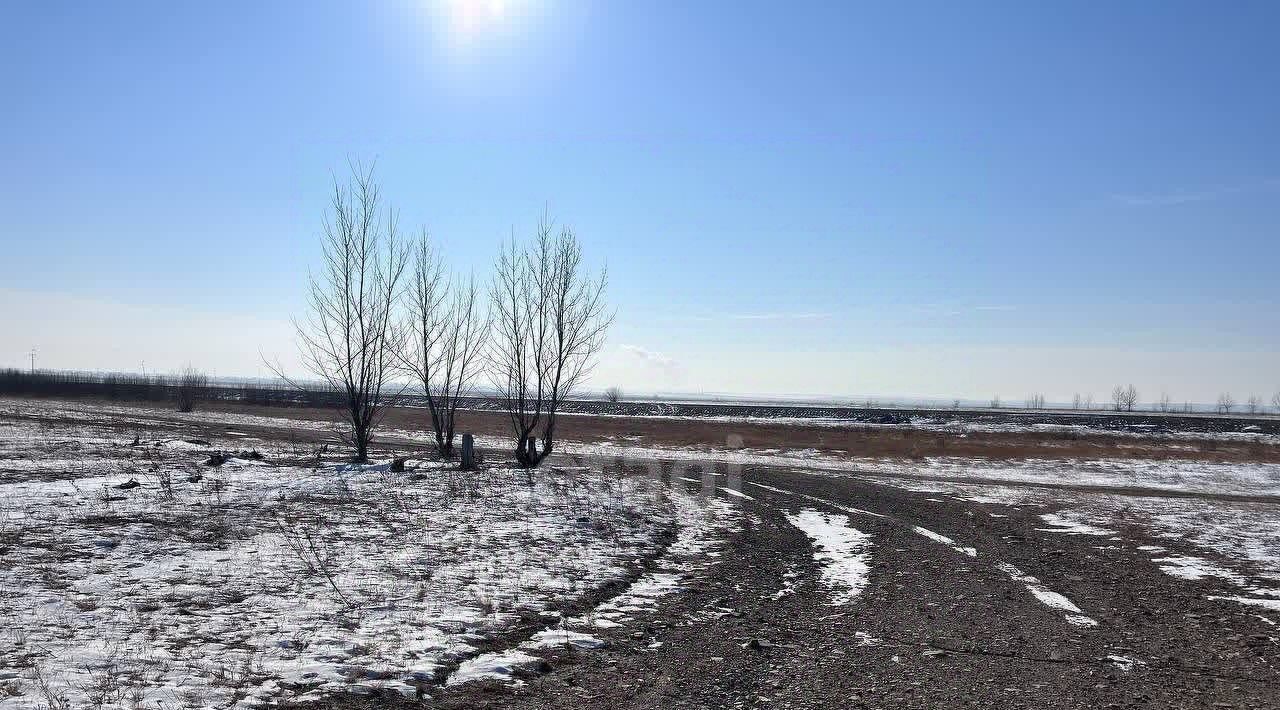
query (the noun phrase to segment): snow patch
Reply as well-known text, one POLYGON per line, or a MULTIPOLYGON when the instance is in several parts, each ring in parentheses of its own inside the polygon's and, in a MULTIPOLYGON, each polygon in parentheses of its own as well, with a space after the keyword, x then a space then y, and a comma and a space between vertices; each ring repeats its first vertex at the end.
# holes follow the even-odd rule
POLYGON ((1003 562, 998 562, 995 566, 1016 582, 1023 584, 1034 597, 1047 607, 1066 613, 1064 618, 1070 623, 1077 626, 1088 627, 1097 626, 1097 622, 1091 618, 1083 614, 1081 610, 1065 596, 1050 589, 1033 576, 1027 575, 1013 565, 1003 562))
POLYGON ((822 576, 833 589, 833 604, 852 603, 868 583, 870 536, 848 525, 848 517, 806 509, 797 514, 786 514, 788 521, 807 535, 815 547, 814 558, 822 564, 822 576))
POLYGON ((973 558, 977 558, 977 552, 975 548, 957 545, 954 540, 948 537, 919 526, 913 526, 913 531, 920 535, 939 543, 950 547, 954 550, 973 558))
POLYGON ((1109 536, 1116 535, 1115 531, 1109 530, 1091 525, 1059 514, 1048 513, 1038 516, 1052 527, 1036 529, 1042 532, 1063 533, 1073 535, 1109 536))

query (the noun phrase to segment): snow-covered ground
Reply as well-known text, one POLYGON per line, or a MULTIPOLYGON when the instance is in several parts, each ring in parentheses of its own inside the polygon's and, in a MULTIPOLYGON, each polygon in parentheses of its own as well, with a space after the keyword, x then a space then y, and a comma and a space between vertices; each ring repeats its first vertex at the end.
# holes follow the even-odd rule
MULTIPOLYGON (((175 707, 252 706, 283 697, 307 699, 338 690, 395 692, 416 697, 462 662, 464 668, 490 640, 531 619, 547 628, 531 640, 530 649, 586 640, 555 633, 597 621, 615 621, 677 583, 690 558, 710 552, 713 533, 732 519, 728 506, 645 477, 609 476, 584 469, 543 470, 529 486, 523 472, 502 469, 464 475, 422 461, 397 474, 387 465, 278 466, 266 462, 291 453, 257 445, 267 461, 235 456, 218 468, 202 465, 211 447, 201 442, 146 439, 146 421, 136 422, 144 439, 136 447, 103 419, 132 414, 120 410, 66 424, 0 419, 0 683, 22 694, 0 693, 0 709, 22 708, 141 704, 175 707), (637 583, 581 624, 560 620, 589 590, 638 577, 637 583), (659 571, 642 574, 641 560, 659 558, 659 571), (664 556, 666 533, 673 531, 677 542, 664 556)), ((228 450, 243 445, 243 437, 232 434, 212 443, 228 450)))
MULTIPOLYGON (((270 461, 306 459, 311 449, 273 445, 234 429, 252 426, 328 431, 328 423, 200 411, 188 414, 86 403, 0 400, 0 688, 14 682, 25 694, 0 698, 0 710, 52 706, 65 696, 75 706, 113 698, 176 706, 254 705, 278 697, 311 698, 337 690, 387 690, 415 697, 446 676, 452 684, 519 673, 549 648, 598 646, 600 630, 631 621, 717 554, 717 540, 736 523, 736 508, 763 491, 787 494, 849 515, 804 510, 787 518, 810 538, 835 599, 853 600, 864 583, 871 545, 853 525, 883 514, 752 481, 744 484, 741 465, 790 469, 795 476, 858 477, 911 490, 991 504, 994 517, 1002 506, 1032 506, 1044 534, 1082 536, 1112 546, 1134 528, 1162 543, 1141 548, 1162 570, 1191 584, 1209 577, 1232 585, 1229 599, 1263 612, 1280 611, 1280 504, 1280 465, 1129 459, 994 461, 953 457, 914 459, 845 458, 814 450, 754 450, 731 447, 648 448, 625 438, 610 442, 565 441, 558 449, 570 456, 646 461, 657 474, 659 459, 696 463, 685 476, 608 476, 581 467, 542 471, 531 486, 514 470, 465 477, 420 461, 406 473, 391 473, 386 466, 282 466, 240 455, 217 469, 201 465, 212 447, 232 451, 255 448, 270 461), (155 418, 218 426, 222 436, 207 443, 147 437, 155 418), (626 579, 618 594, 592 609, 575 606, 587 591, 626 579), (490 653, 480 652, 519 624, 526 632, 490 653)), ((1093 624, 1072 602, 1020 568, 992 560, 1003 572, 1073 624, 1093 624)), ((971 558, 979 555, 969 544, 916 525, 913 532, 971 558)), ((422 432, 386 431, 385 436, 420 441, 422 432)), ((794 579, 782 579, 779 596, 794 590, 794 579)))

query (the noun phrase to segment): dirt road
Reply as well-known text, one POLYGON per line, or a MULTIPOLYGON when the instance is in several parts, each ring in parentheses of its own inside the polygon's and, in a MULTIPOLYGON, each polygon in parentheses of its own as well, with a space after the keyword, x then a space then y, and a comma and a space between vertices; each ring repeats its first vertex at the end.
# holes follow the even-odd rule
MULTIPOLYGON (((614 708, 727 707, 1013 707, 1022 708, 1205 707, 1280 707, 1280 635, 1273 623, 1277 615, 1215 597, 1239 594, 1220 579, 1188 581, 1165 574, 1142 546, 1179 551, 1169 539, 1149 539, 1136 528, 1105 536, 1045 532, 1039 509, 977 503, 949 496, 905 491, 865 481, 758 467, 743 471, 741 490, 752 499, 715 491, 743 508, 744 521, 715 566, 687 583, 644 622, 601 635, 610 643, 606 649, 562 653, 522 687, 470 685, 437 698, 445 707, 614 708), (816 543, 787 518, 811 511, 867 534, 865 588, 844 604, 814 555, 816 543)), ((672 485, 703 486, 676 479, 672 485)))

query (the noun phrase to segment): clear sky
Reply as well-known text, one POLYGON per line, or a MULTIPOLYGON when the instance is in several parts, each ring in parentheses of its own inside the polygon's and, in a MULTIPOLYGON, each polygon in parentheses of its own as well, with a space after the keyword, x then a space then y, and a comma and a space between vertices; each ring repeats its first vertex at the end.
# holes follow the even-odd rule
POLYGON ((578 231, 591 261, 608 264, 618 316, 593 384, 643 391, 1017 399, 1036 391, 1060 402, 1079 390, 1103 399, 1114 384, 1134 382, 1148 401, 1164 389, 1176 400, 1212 401, 1222 390, 1268 397, 1280 384, 1280 5, 1274 2, 852 3, 477 1, 423 2, 4 3, 0 11, 0 227, 5 279, 0 285, 0 365, 25 365, 34 345, 38 366, 162 371, 190 362, 221 375, 260 375, 259 351, 291 361, 290 316, 299 312, 332 177, 351 158, 376 161, 385 193, 400 209, 403 225, 428 225, 457 269, 485 275, 501 239, 530 231, 545 206, 578 231))

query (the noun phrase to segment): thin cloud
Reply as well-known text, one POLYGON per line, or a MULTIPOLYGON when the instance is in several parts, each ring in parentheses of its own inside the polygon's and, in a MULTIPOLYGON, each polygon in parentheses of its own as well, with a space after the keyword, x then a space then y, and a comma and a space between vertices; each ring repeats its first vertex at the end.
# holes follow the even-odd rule
POLYGON ((816 313, 804 312, 802 313, 764 313, 742 314, 731 314, 726 317, 736 320, 813 320, 826 319, 833 316, 829 313, 816 313))
POLYGON ((623 351, 631 354, 638 358, 647 364, 665 370, 672 370, 678 367, 678 363, 673 359, 661 353, 649 350, 640 346, 627 344, 623 344, 618 347, 623 351))
POLYGON ((959 317, 976 312, 1010 312, 1018 309, 1018 305, 1006 304, 991 304, 975 305, 953 304, 936 304, 923 304, 908 307, 911 311, 930 316, 959 317))
POLYGON ((767 312, 763 313, 735 313, 706 316, 689 316, 685 319, 701 322, 711 322, 728 320, 747 321, 807 321, 828 319, 834 317, 833 313, 811 312, 767 312))
POLYGON ((1217 200, 1237 195, 1272 190, 1280 188, 1280 179, 1269 179, 1260 181, 1193 191, 1178 191, 1166 193, 1139 195, 1126 194, 1114 195, 1114 200, 1126 205, 1136 207, 1169 206, 1217 200))

